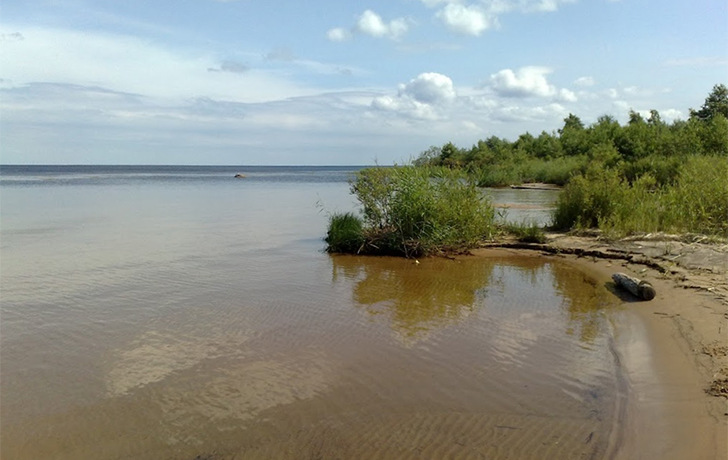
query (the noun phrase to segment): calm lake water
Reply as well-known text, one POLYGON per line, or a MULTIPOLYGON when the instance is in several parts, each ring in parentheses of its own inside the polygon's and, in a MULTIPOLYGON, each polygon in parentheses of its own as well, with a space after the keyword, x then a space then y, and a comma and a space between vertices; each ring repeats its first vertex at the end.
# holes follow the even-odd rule
MULTIPOLYGON (((0 167, 0 343, 0 457, 9 459, 438 458, 601 458, 608 454, 620 410, 620 370, 614 358, 609 315, 617 301, 588 275, 554 258, 514 257, 412 260, 329 255, 323 252, 327 213, 356 209, 346 182, 356 167, 109 167, 0 167)), ((554 192, 508 192, 495 202, 523 203, 529 219, 546 220, 554 192)))

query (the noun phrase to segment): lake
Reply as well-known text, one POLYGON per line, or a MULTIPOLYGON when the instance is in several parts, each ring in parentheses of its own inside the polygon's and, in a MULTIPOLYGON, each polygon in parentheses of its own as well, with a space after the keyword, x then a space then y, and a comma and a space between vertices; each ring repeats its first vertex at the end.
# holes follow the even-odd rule
MULTIPOLYGON (((493 257, 436 258, 419 260, 325 254, 323 239, 329 213, 357 209, 347 182, 357 167, 4 166, 0 168, 0 370, 0 457, 10 459, 432 458, 607 458, 621 413, 622 372, 615 357, 610 316, 618 301, 590 275, 559 259, 496 253, 493 257)), ((555 191, 488 191, 498 203, 522 204, 510 218, 546 221, 555 191)))

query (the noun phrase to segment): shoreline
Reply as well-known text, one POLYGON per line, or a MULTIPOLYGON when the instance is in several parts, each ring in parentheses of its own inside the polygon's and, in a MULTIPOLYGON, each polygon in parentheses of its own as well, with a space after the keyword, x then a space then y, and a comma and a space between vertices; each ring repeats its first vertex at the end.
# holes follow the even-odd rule
POLYGON ((550 233, 545 244, 505 241, 487 244, 471 252, 476 257, 488 257, 495 252, 507 251, 517 253, 532 251, 543 257, 556 257, 567 260, 592 274, 621 300, 621 310, 614 313, 615 352, 624 372, 626 391, 624 412, 625 420, 616 420, 611 459, 645 458, 706 459, 724 458, 728 448, 728 325, 728 245, 688 242, 675 237, 651 236, 606 242, 597 238, 550 233), (652 301, 641 301, 615 288, 610 275, 621 272, 650 282, 658 292, 652 301))

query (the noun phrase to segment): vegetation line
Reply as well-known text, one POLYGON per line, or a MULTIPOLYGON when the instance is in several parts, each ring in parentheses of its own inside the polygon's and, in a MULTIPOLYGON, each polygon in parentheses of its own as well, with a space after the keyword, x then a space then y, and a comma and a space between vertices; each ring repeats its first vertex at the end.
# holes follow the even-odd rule
POLYGON ((451 143, 428 149, 409 165, 390 168, 370 168, 359 172, 350 187, 362 206, 361 216, 349 213, 331 216, 326 240, 329 251, 375 254, 394 254, 412 257, 437 253, 466 251, 504 234, 515 235, 521 242, 545 242, 544 229, 532 224, 498 224, 492 204, 477 187, 537 182, 564 185, 552 217, 552 228, 561 231, 599 229, 609 238, 649 232, 692 233, 728 237, 728 87, 718 83, 699 110, 691 110, 689 119, 665 123, 654 109, 646 117, 631 110, 627 125, 622 126, 613 117, 603 116, 587 128, 576 115, 570 114, 556 134, 543 132, 537 137, 525 132, 514 143, 492 136, 468 149, 460 149, 451 143))

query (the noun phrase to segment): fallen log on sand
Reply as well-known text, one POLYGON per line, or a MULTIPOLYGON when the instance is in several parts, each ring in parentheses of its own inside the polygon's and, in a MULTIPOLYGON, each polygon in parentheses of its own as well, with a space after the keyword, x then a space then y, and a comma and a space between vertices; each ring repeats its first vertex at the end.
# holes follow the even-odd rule
POLYGON ((654 287, 648 282, 631 277, 623 273, 616 273, 611 276, 617 286, 622 288, 633 294, 635 296, 643 300, 652 300, 656 294, 654 287))

